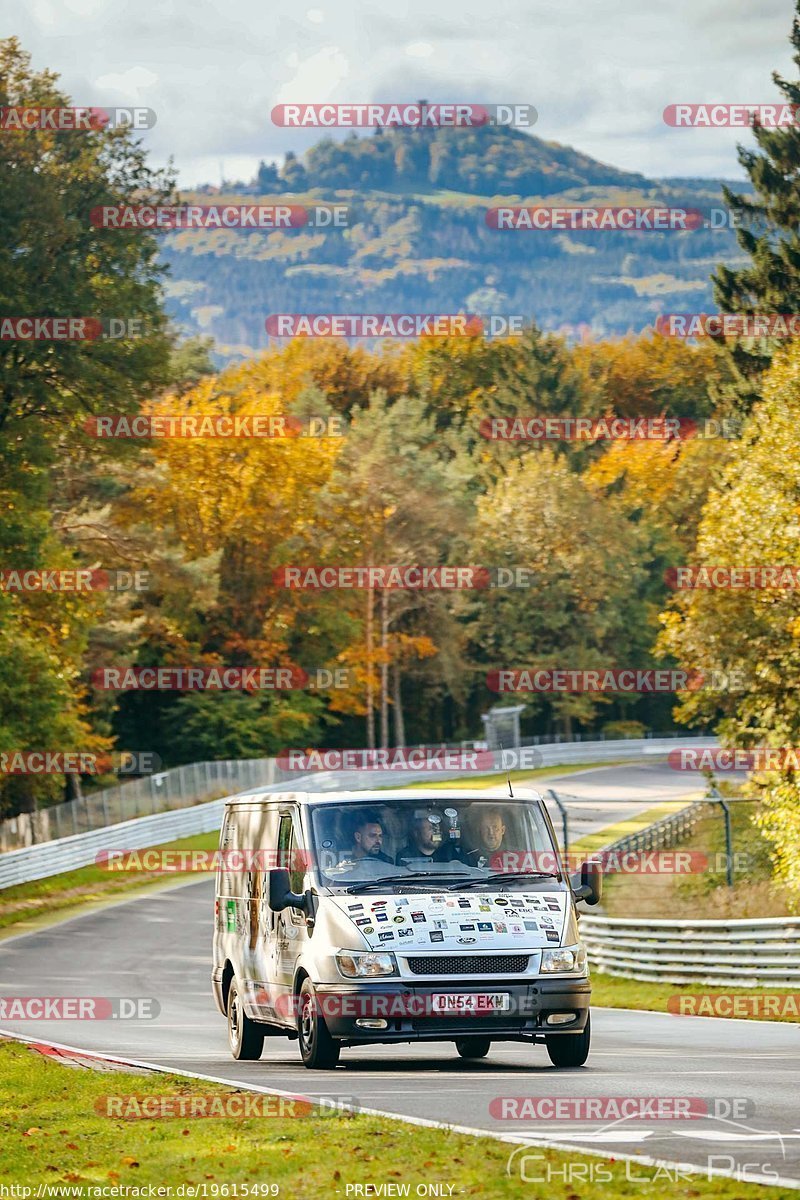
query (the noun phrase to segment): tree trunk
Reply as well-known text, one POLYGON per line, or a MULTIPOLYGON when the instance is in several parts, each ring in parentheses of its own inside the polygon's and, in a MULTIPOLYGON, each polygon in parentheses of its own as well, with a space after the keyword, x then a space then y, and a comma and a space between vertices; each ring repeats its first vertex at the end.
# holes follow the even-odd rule
POLYGON ((367 749, 375 749, 375 724, 373 679, 374 655, 374 591, 370 588, 367 593, 366 639, 367 659, 366 721, 367 749))
POLYGON ((389 616, 389 595, 388 590, 384 588, 381 592, 381 645, 380 692, 380 714, 381 748, 388 748, 389 742, 389 697, 388 692, 389 674, 388 651, 389 616))
POLYGON ((399 663, 395 663, 393 667, 393 696, 394 716, 395 746, 400 747, 405 747, 405 739, 404 720, 402 704, 401 683, 401 673, 399 663))

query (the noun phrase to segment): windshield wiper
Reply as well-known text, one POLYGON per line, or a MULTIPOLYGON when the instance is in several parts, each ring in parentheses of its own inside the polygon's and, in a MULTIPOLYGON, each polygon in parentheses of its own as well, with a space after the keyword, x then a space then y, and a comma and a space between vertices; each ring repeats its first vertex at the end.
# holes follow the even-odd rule
POLYGON ((496 872, 480 878, 471 878, 462 885, 464 887, 469 887, 479 884, 484 884, 513 879, 538 878, 553 878, 561 882, 562 877, 560 872, 538 871, 527 872, 517 871, 515 872, 496 872))
POLYGON ((345 890, 349 893, 359 892, 374 886, 380 886, 384 884, 409 884, 414 887, 435 880, 440 882, 445 878, 449 883, 455 877, 450 873, 439 874, 432 872, 410 872, 403 875, 390 875, 356 882, 347 886, 345 890))

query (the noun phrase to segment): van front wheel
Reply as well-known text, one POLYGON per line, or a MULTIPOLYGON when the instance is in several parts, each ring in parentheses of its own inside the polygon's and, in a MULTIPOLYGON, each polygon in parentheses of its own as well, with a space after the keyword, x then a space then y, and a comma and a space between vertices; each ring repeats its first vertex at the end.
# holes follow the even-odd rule
POLYGON ((584 1065, 589 1053, 591 1032, 590 1027, 590 1018, 588 1014, 584 1031, 580 1033, 549 1036, 545 1038, 547 1051, 553 1065, 557 1067, 579 1067, 584 1065))
POLYGON ((265 1036, 263 1028, 247 1016, 244 1010, 236 979, 232 978, 229 986, 227 1008, 228 1029, 229 1041, 233 1057, 238 1060, 258 1060, 261 1056, 265 1036))
POLYGON ((304 1065, 310 1069, 332 1069, 337 1065, 341 1047, 340 1043, 331 1037, 321 1011, 316 992, 310 979, 306 978, 301 987, 297 1022, 299 1046, 304 1065))

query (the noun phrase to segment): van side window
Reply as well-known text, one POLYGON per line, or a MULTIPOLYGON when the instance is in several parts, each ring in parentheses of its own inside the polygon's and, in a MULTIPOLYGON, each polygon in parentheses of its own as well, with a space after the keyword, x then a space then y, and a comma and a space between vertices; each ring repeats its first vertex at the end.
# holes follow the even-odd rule
POLYGON ((302 890, 304 878, 304 871, 301 864, 302 856, 295 853, 296 849, 293 820, 291 816, 285 814, 281 816, 278 835, 278 857, 279 865, 288 869, 290 874, 290 887, 292 891, 298 892, 302 890))

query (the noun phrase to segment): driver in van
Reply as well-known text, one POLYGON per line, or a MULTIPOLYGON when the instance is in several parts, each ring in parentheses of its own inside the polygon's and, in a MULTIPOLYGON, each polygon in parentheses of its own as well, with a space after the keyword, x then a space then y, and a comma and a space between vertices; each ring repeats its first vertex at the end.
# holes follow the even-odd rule
POLYGON ((368 811, 358 818, 358 823, 354 830, 352 859, 357 862, 366 859, 375 859, 387 863, 394 863, 393 859, 382 851, 383 835, 383 830, 380 818, 376 812, 368 811))

